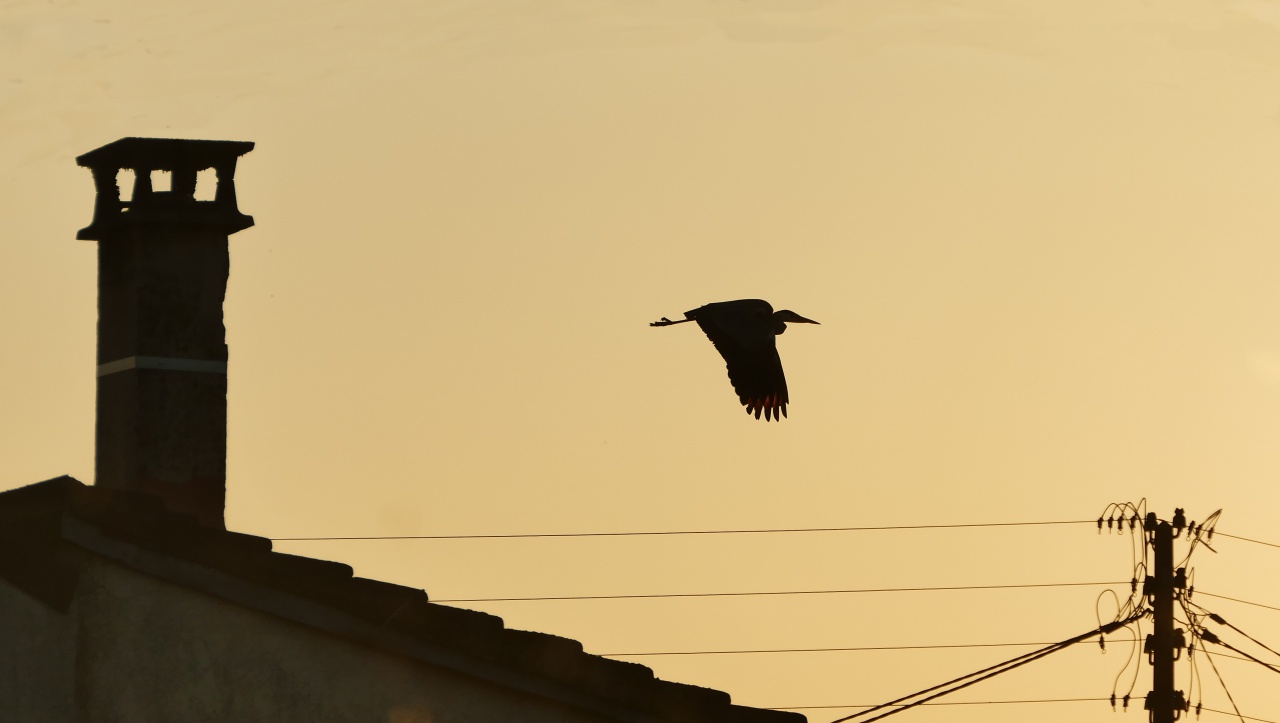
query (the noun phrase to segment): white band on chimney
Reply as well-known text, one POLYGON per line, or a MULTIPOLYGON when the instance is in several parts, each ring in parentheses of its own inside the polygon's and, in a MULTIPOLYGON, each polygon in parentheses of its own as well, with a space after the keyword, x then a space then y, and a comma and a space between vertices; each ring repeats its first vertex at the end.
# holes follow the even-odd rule
POLYGON ((98 365, 96 376, 100 377, 135 368, 223 374, 227 374, 227 362, 223 361, 143 356, 133 356, 98 365))

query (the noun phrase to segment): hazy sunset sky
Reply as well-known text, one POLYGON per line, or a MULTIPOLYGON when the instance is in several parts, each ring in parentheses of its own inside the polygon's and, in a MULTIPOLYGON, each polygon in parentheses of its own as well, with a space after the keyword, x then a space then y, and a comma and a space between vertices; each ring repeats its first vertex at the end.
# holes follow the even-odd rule
MULTIPOLYGON (((235 174, 240 207, 257 225, 232 237, 226 313, 229 365, 228 528, 269 537, 753 529, 1090 520, 1109 503, 1141 500, 1165 518, 1181 505, 1194 520, 1224 508, 1219 532, 1280 542, 1280 1, 708 0, 60 2, 12 1, 0 13, 0 489, 67 474, 92 482, 97 249, 73 237, 92 218, 93 181, 74 156, 128 135, 256 141, 235 174), (791 391, 790 419, 768 425, 742 413, 716 351, 693 324, 657 329, 646 324, 710 302, 753 296, 817 320, 778 339, 791 391)), ((279 550, 352 563, 358 574, 424 588, 433 599, 802 590, 1119 581, 1133 574, 1128 538, 1100 536, 1087 524, 955 530, 553 539, 277 543, 279 550)), ((471 604, 516 626, 574 637, 595 653, 1051 642, 1091 629, 1116 611, 1099 586, 975 591, 471 604)), ((664 678, 724 689, 742 704, 766 707, 875 704, 1030 650, 1007 648, 637 657, 664 678)), ((1081 646, 960 693, 954 700, 1107 698, 1128 649, 1081 646)), ((1280 607, 1280 550, 1224 538, 1194 556, 1197 590, 1280 607)), ((1117 721, 1104 702, 922 708, 894 720, 1117 721)), ((1222 658, 1217 665, 1244 715, 1280 721, 1275 674, 1222 658)), ((1195 599, 1273 647, 1280 645, 1280 612, 1219 599, 1195 599)), ((1232 710, 1211 670, 1200 668, 1206 708, 1232 710)), ((1127 721, 1142 721, 1151 668, 1143 665, 1127 721)), ((815 722, 854 712, 835 708, 803 711, 815 722)))

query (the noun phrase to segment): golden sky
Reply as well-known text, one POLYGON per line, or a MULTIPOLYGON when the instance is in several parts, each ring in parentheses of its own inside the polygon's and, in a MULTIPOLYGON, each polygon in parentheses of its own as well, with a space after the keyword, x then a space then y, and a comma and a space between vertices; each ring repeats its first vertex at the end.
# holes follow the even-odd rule
MULTIPOLYGON (((1224 512, 1219 531, 1280 543, 1274 522, 1280 495, 1280 1, 734 0, 399 1, 12 2, 0 14, 0 378, 0 489, 66 474, 92 481, 96 250, 73 235, 90 221, 94 187, 73 157, 126 135, 256 141, 236 172, 240 206, 258 225, 233 237, 226 314, 230 349, 228 527, 265 536, 403 535, 904 525, 1094 519, 1108 502, 1146 499, 1157 514, 1224 512), (742 414, 714 349, 693 325, 653 330, 646 323, 714 301, 756 296, 820 321, 779 339, 792 397, 789 420, 769 425, 742 414)), ((967 530, 562 540, 279 543, 278 549, 353 563, 358 574, 425 588, 433 598, 786 590, 1127 580, 1132 573, 1128 541, 1072 525, 967 530)), ((1055 641, 1095 627, 1097 587, 1036 590, 479 604, 514 626, 575 637, 596 653, 1055 641)), ((1022 648, 636 658, 670 679, 722 688, 748 706, 874 704, 1026 651, 1022 648)), ((1107 697, 1125 650, 1084 646, 968 690, 956 700, 1107 697)), ((1200 590, 1280 606, 1279 551, 1226 538, 1194 558, 1200 590)), ((1113 720, 1102 702, 923 709, 899 720, 1113 720)), ((1218 664, 1243 714, 1280 720, 1273 679, 1236 660, 1218 664)), ((1203 598, 1198 601, 1275 647, 1280 641, 1280 612, 1203 598)), ((1206 707, 1231 710, 1211 671, 1201 670, 1206 707)), ((850 711, 807 711, 816 722, 850 711)))

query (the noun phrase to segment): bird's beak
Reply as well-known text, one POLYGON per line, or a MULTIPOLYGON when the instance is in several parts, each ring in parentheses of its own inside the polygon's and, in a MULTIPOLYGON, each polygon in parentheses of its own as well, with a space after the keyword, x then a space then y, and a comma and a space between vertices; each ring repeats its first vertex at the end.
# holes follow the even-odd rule
POLYGON ((794 322, 807 323, 820 325, 820 323, 816 321, 802 317, 797 316, 797 318, 793 319, 794 322))

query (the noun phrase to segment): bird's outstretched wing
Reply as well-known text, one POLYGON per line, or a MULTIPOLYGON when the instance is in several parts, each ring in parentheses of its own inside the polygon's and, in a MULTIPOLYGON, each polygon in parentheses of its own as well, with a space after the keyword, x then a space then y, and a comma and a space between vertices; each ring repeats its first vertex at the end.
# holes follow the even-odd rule
POLYGON ((687 317, 695 320, 725 360, 729 378, 747 412, 759 419, 762 413, 766 420, 781 419, 787 415, 786 408, 789 398, 782 365, 775 344, 776 335, 768 321, 773 309, 763 300, 743 300, 708 305, 685 313, 687 317))

